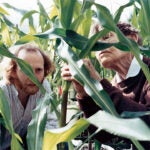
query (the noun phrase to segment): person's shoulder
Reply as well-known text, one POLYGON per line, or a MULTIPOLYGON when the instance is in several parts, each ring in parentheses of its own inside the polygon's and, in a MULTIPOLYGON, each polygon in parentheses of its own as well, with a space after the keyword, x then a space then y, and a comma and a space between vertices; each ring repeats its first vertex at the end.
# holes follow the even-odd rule
POLYGON ((49 83, 48 79, 45 78, 43 81, 43 84, 42 84, 46 91, 46 92, 50 93, 51 91, 50 81, 49 83))
POLYGON ((8 93, 9 89, 9 84, 8 86, 4 80, 0 80, 0 89, 7 95, 9 92, 8 93))
POLYGON ((6 82, 4 80, 0 80, 0 87, 2 88, 7 86, 6 82))
POLYGON ((0 80, 0 88, 5 91, 9 91, 9 90, 14 88, 14 86, 13 85, 8 83, 4 80, 0 80))

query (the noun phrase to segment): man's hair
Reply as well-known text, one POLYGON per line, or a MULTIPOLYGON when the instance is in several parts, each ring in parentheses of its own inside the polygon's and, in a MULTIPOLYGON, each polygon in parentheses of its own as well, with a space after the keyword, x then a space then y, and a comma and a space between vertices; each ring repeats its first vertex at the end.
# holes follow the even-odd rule
POLYGON ((142 40, 140 36, 139 35, 138 29, 137 31, 131 24, 127 23, 124 23, 120 22, 116 24, 118 25, 117 26, 124 35, 127 36, 134 35, 138 35, 138 39, 137 43, 140 45, 142 45, 142 40))
MULTIPOLYGON (((138 30, 135 29, 131 24, 122 22, 118 22, 120 23, 117 23, 117 26, 120 30, 125 36, 136 35, 138 35, 138 39, 137 43, 140 45, 142 45, 142 40, 139 34, 138 30)), ((97 22, 93 24, 91 31, 90 30, 91 35, 93 35, 98 32, 102 30, 103 28, 98 21, 97 22)))
MULTIPOLYGON (((11 53, 13 53, 17 58, 19 53, 22 49, 23 49, 27 51, 28 52, 36 52, 36 51, 40 52, 43 58, 44 62, 44 77, 45 77, 50 73, 53 71, 54 71, 54 65, 47 54, 42 50, 34 43, 28 43, 26 44, 21 45, 17 46, 14 46, 9 49, 11 53)), ((14 81, 14 72, 16 72, 17 66, 17 62, 13 59, 6 57, 4 57, 3 61, 2 59, 1 65, 3 69, 3 77, 6 81, 6 82, 10 84, 11 82, 13 85, 14 81)))

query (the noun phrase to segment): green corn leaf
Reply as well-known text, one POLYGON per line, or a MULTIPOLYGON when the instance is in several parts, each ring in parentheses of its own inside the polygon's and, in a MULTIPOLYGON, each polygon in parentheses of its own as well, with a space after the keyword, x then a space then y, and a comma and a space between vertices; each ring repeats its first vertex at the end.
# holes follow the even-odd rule
POLYGON ((16 27, 15 26, 7 17, 3 15, 3 19, 4 21, 8 26, 14 28, 12 27, 16 27))
POLYGON ((8 46, 11 46, 12 42, 10 35, 9 29, 5 22, 1 22, 1 33, 3 42, 8 46))
POLYGON ((9 15, 9 14, 4 8, 0 7, 0 13, 5 15, 9 15))
POLYGON ((138 20, 137 14, 139 13, 139 8, 137 8, 134 4, 133 15, 132 13, 131 24, 137 29, 139 29, 138 20))
MULTIPOLYGON (((129 51, 128 47, 124 45, 125 44, 119 42, 117 43, 110 43, 96 42, 96 41, 107 33, 108 32, 102 31, 92 36, 89 40, 85 37, 79 34, 74 31, 70 30, 66 30, 59 28, 53 28, 43 33, 35 34, 34 36, 45 39, 53 39, 57 37, 63 38, 68 44, 80 50, 81 50, 80 57, 81 58, 82 58, 87 55, 92 51, 102 50, 112 46, 114 46, 124 51, 129 51)), ((17 44, 24 43, 24 40, 26 43, 26 40, 20 39, 21 40, 17 41, 17 44)))
POLYGON ((109 10, 105 7, 101 5, 94 3, 94 5, 95 5, 97 9, 96 9, 98 17, 98 19, 99 19, 102 26, 109 30, 114 31, 115 31, 115 26, 116 26, 112 16, 109 10))
POLYGON ((0 55, 5 56, 11 58, 15 58, 15 56, 11 53, 10 53, 5 45, 1 42, 0 43, 0 55))
POLYGON ((120 19, 120 17, 124 9, 133 5, 134 3, 134 1, 130 1, 130 2, 124 5, 119 7, 119 8, 115 13, 114 22, 117 23, 118 23, 118 22, 120 19))
POLYGON ((53 39, 57 37, 62 38, 71 45, 76 47, 77 48, 82 49, 85 44, 86 43, 88 39, 87 38, 76 33, 75 31, 62 29, 63 28, 53 28, 43 33, 35 34, 34 36, 41 38, 48 39, 46 38, 53 39))
POLYGON ((34 41, 37 39, 36 37, 28 34, 28 35, 23 36, 18 40, 16 41, 15 45, 25 44, 26 43, 34 41))
POLYGON ((44 18, 49 21, 50 21, 50 19, 48 13, 47 14, 46 10, 40 1, 38 0, 38 4, 40 12, 40 14, 44 17, 43 20, 44 18))
POLYGON ((89 53, 96 42, 97 41, 102 37, 108 33, 109 32, 105 29, 95 34, 88 40, 84 46, 84 48, 83 48, 81 53, 80 54, 80 58, 82 58, 89 54, 89 53))
POLYGON ((84 15, 79 15, 72 23, 70 27, 71 30, 77 31, 79 26, 81 25, 79 24, 83 21, 81 20, 84 20, 84 15))
MULTIPOLYGON (((76 18, 77 18, 84 13, 81 13, 82 3, 78 1, 75 3, 74 9, 75 11, 73 13, 73 20, 72 21, 76 20, 76 18)), ((76 30, 75 29, 75 31, 76 31, 76 30)))
POLYGON ((92 5, 91 1, 92 2, 94 2, 94 0, 88 1, 90 0, 83 0, 83 2, 81 10, 81 14, 85 12, 86 10, 90 10, 92 5))
POLYGON ((45 97, 40 99, 36 102, 38 102, 36 107, 33 111, 32 114, 32 119, 28 127, 27 138, 28 149, 33 150, 41 150, 42 148, 42 144, 45 128, 47 117, 47 107, 48 109, 47 105, 48 107, 51 99, 52 100, 51 96, 47 94, 44 96, 45 97))
POLYGON ((16 137, 17 137, 16 134, 12 134, 11 146, 11 150, 25 150, 23 148, 18 141, 16 137))
POLYGON ((65 29, 69 29, 73 18, 73 13, 76 1, 74 0, 60 0, 60 20, 62 25, 65 29))
POLYGON ((150 1, 146 0, 136 0, 140 3, 141 7, 139 21, 140 25, 141 24, 140 26, 142 27, 143 31, 145 34, 146 35, 150 35, 150 21, 149 17, 150 11, 149 6, 150 8, 150 1))
POLYGON ((22 148, 19 142, 19 141, 22 142, 22 141, 19 136, 19 135, 16 134, 13 127, 12 119, 11 115, 10 108, 7 98, 4 93, 2 89, 0 87, 0 114, 2 115, 4 122, 5 127, 9 132, 12 136, 11 145, 11 149, 14 150, 22 150, 22 148))
POLYGON ((21 25, 23 23, 25 19, 29 19, 31 15, 32 16, 34 14, 39 13, 39 12, 35 10, 32 10, 30 11, 26 13, 25 13, 20 22, 21 25))
POLYGON ((104 111, 99 111, 92 116, 87 119, 89 122, 93 124, 99 128, 99 130, 104 130, 112 134, 117 135, 123 137, 124 137, 135 140, 146 141, 150 141, 150 129, 142 120, 138 118, 130 119, 125 119, 119 118, 108 113, 104 111), (134 130, 133 128, 134 126, 134 130))
POLYGON ((29 33, 34 33, 32 34, 36 33, 36 30, 34 26, 33 19, 32 15, 36 13, 37 13, 39 12, 35 10, 31 10, 31 11, 25 13, 22 18, 20 22, 21 26, 25 19, 28 19, 29 25, 29 29, 30 29, 29 33))
POLYGON ((40 13, 39 20, 39 24, 41 27, 42 31, 44 31, 50 28, 50 25, 51 21, 48 14, 45 9, 41 2, 38 0, 38 3, 37 3, 39 7, 39 15, 40 13))
POLYGON ((42 150, 57 150, 57 144, 62 142, 69 141, 70 141, 76 137, 84 131, 89 125, 89 124, 86 120, 82 119, 77 120, 79 121, 72 121, 67 125, 65 127, 51 130, 46 130, 44 136, 44 141, 42 150))
POLYGON ((91 10, 87 10, 84 14, 79 15, 77 19, 76 17, 76 21, 75 19, 74 21, 71 25, 70 29, 72 29, 72 30, 77 32, 78 33, 83 36, 88 37, 90 29, 90 28, 92 21, 92 11, 91 10))
POLYGON ((23 14, 27 12, 28 11, 21 9, 19 9, 7 3, 3 3, 4 6, 17 12, 21 14, 21 15, 25 15, 23 14))
POLYGON ((90 77, 89 73, 84 65, 82 60, 78 61, 79 59, 76 55, 67 44, 63 41, 62 41, 60 45, 58 47, 58 54, 65 60, 69 63, 72 75, 82 84, 83 84, 84 88, 89 95, 90 96, 92 97, 96 104, 100 106, 103 109, 112 114, 117 115, 117 113, 115 109, 111 99, 110 98, 104 90, 98 90, 101 89, 100 84, 99 82, 95 80, 90 77))
POLYGON ((121 117, 126 118, 134 118, 141 117, 146 115, 150 115, 150 111, 145 111, 133 112, 123 111, 125 112, 121 113, 121 117))
POLYGON ((12 119, 10 113, 11 115, 10 110, 10 108, 7 98, 4 93, 2 89, 0 87, 0 111, 3 118, 4 119, 7 130, 9 130, 11 134, 13 132, 13 128, 12 119))

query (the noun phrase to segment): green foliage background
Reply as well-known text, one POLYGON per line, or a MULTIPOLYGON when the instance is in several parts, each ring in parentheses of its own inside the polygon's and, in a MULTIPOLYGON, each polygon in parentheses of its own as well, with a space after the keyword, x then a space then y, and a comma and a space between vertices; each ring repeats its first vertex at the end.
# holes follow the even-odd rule
MULTIPOLYGON (((141 54, 149 56, 150 29, 150 20, 149 18, 150 10, 148 6, 150 6, 150 1, 144 0, 130 0, 130 2, 119 8, 113 17, 111 13, 105 6, 96 3, 92 0, 83 0, 82 2, 77 0, 53 0, 53 4, 50 14, 46 11, 41 2, 37 1, 38 6, 38 10, 25 11, 14 7, 6 3, 0 6, 0 53, 1 57, 9 57, 16 60, 24 73, 28 75, 31 80, 39 86, 40 90, 44 93, 45 91, 35 77, 31 68, 28 64, 12 55, 8 50, 10 46, 15 45, 22 44, 33 41, 37 43, 41 48, 47 52, 55 64, 56 68, 55 72, 48 77, 53 91, 52 95, 46 95, 40 104, 37 104, 37 108, 33 112, 33 118, 28 129, 27 141, 29 150, 50 150, 56 149, 57 144, 65 141, 69 142, 86 129, 90 123, 91 123, 97 126, 99 131, 103 129, 113 134, 125 137, 131 140, 139 150, 142 150, 143 148, 138 141, 144 140, 149 141, 150 137, 150 130, 148 126, 138 118, 125 119, 117 113, 113 104, 108 94, 104 90, 100 91, 98 82, 92 80, 81 60, 86 57, 91 59, 96 68, 103 77, 113 77, 113 72, 97 66, 98 64, 93 55, 93 51, 105 49, 107 47, 114 46, 122 50, 131 51, 139 63, 148 81, 150 82, 149 69, 141 60, 139 56, 141 54), (97 105, 101 107, 103 111, 98 112, 98 118, 96 113, 89 118, 76 121, 66 122, 66 114, 70 84, 63 81, 60 76, 60 71, 61 65, 66 61, 71 67, 71 71, 73 75, 84 87, 88 93, 93 99, 97 105), (144 45, 140 47, 133 41, 126 38, 117 27, 116 24, 120 19, 121 14, 125 8, 132 5, 136 7, 131 20, 132 24, 138 28, 144 41, 144 45), (60 126, 60 129, 48 131, 47 129, 44 134, 46 119, 46 106, 50 105, 50 103, 58 118, 60 126), (28 20, 29 33, 25 33, 22 31, 7 18, 10 9, 14 9, 18 13, 23 14, 19 24, 21 24, 26 20, 28 20), (97 42, 99 39, 110 31, 116 32, 119 42, 110 44, 106 43, 97 42), (90 37, 89 34, 93 17, 100 21, 104 29, 90 37), (38 13, 39 20, 38 25, 38 30, 34 25, 33 15, 38 13), (133 131, 130 124, 135 123, 136 130, 133 131), (60 95, 58 87, 62 87, 64 92, 60 95), (112 127, 111 129, 105 121, 109 121, 112 127), (62 105, 61 110, 58 109, 58 104, 62 105), (128 132, 123 133, 125 127, 128 132), (44 113, 41 114, 41 110, 45 110, 44 113), (135 6, 137 2, 140 7, 135 6), (91 9, 95 5, 95 10, 91 9), (127 120, 129 124, 125 124, 127 120), (117 126, 119 128, 113 128, 117 126)), ((18 150, 23 149, 18 141, 22 141, 15 133, 12 126, 11 116, 9 112, 7 112, 9 105, 2 90, 0 91, 0 109, 1 119, 0 121, 12 135, 11 149, 18 150)), ((137 117, 144 115, 149 115, 149 112, 144 112, 134 115, 137 117)), ((129 112, 128 116, 129 118, 133 115, 129 112)))

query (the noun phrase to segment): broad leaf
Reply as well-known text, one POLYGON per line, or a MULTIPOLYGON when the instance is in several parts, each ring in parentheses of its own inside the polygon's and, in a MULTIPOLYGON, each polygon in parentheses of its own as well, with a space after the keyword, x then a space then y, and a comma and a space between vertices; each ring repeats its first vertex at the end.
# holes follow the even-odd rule
POLYGON ((121 113, 121 117, 126 118, 134 118, 141 117, 146 115, 150 115, 150 111, 145 111, 133 112, 123 111, 125 112, 121 113))
POLYGON ((19 40, 16 41, 15 45, 25 44, 26 43, 31 42, 37 39, 35 36, 29 35, 24 35, 26 36, 22 36, 19 40))
POLYGON ((0 13, 5 15, 9 15, 9 14, 4 8, 0 7, 0 13))
POLYGON ((126 8, 133 5, 134 3, 134 1, 130 1, 130 2, 124 5, 119 7, 120 8, 116 11, 114 19, 115 24, 116 22, 117 24, 120 19, 120 17, 125 8, 126 8))
POLYGON ((8 46, 11 46, 12 42, 10 35, 9 29, 5 22, 1 22, 1 33, 3 42, 8 46))
POLYGON ((11 143, 11 149, 14 150, 22 150, 22 148, 19 142, 19 141, 22 142, 21 137, 20 139, 19 135, 16 134, 13 127, 12 119, 11 115, 10 108, 7 98, 5 95, 5 94, 1 88, 0 89, 0 114, 2 115, 5 127, 9 132, 12 136, 11 143))
POLYGON ((142 120, 138 118, 130 119, 124 119, 117 117, 114 116, 104 111, 99 111, 92 116, 87 119, 89 122, 93 124, 99 128, 99 130, 104 130, 112 134, 131 139, 143 141, 150 141, 150 129, 142 120), (133 128, 134 126, 134 130, 133 128))
POLYGON ((45 128, 47 117, 47 109, 49 105, 50 101, 52 98, 47 94, 44 96, 45 97, 40 99, 36 102, 38 102, 36 107, 33 111, 32 114, 32 119, 28 127, 27 137, 28 149, 33 150, 41 150, 42 148, 43 135, 44 135, 45 128))
POLYGON ((99 90, 102 89, 102 88, 99 82, 90 77, 89 73, 85 66, 83 65, 83 61, 79 59, 69 46, 63 41, 61 41, 61 43, 58 47, 58 53, 63 59, 67 61, 70 66, 71 72, 72 74, 76 79, 78 81, 84 86, 84 88, 89 95, 90 96, 92 97, 96 104, 100 106, 103 109, 112 114, 117 115, 117 113, 115 109, 112 101, 108 95, 104 90, 99 90))
POLYGON ((97 11, 98 18, 100 21, 101 25, 109 30, 114 31, 115 31, 115 23, 111 14, 109 10, 105 7, 101 5, 95 3, 95 5, 97 9, 96 11, 97 11))
POLYGON ((51 24, 50 26, 51 22, 51 21, 48 14, 45 9, 41 2, 38 0, 38 3, 37 3, 39 7, 39 15, 40 13, 39 20, 39 24, 41 28, 42 32, 45 31, 50 28, 51 24))
POLYGON ((10 133, 14 132, 13 131, 13 127, 11 115, 10 110, 10 108, 7 98, 4 93, 2 89, 0 87, 0 112, 5 122, 6 126, 5 126, 10 133))
POLYGON ((60 12, 60 20, 62 25, 65 29, 69 29, 73 18, 73 13, 76 1, 74 0, 60 0, 60 10, 59 8, 60 12))
POLYGON ((36 13, 37 13, 39 12, 35 10, 31 10, 33 11, 30 11, 25 14, 24 15, 21 20, 20 23, 21 25, 23 23, 25 19, 29 19, 29 17, 36 13))
POLYGON ((150 11, 149 6, 150 8, 150 1, 146 0, 136 0, 140 3, 141 7, 139 21, 139 23, 142 28, 143 31, 141 31, 145 33, 145 35, 148 35, 149 37, 150 33, 150 21, 149 17, 150 11))
POLYGON ((44 139, 43 148, 42 150, 57 150, 57 144, 62 142, 69 141, 70 141, 76 137, 84 131, 89 125, 89 124, 86 120, 82 119, 79 120, 74 122, 75 121, 70 122, 69 124, 62 128, 50 130, 46 130, 44 135, 44 139))

